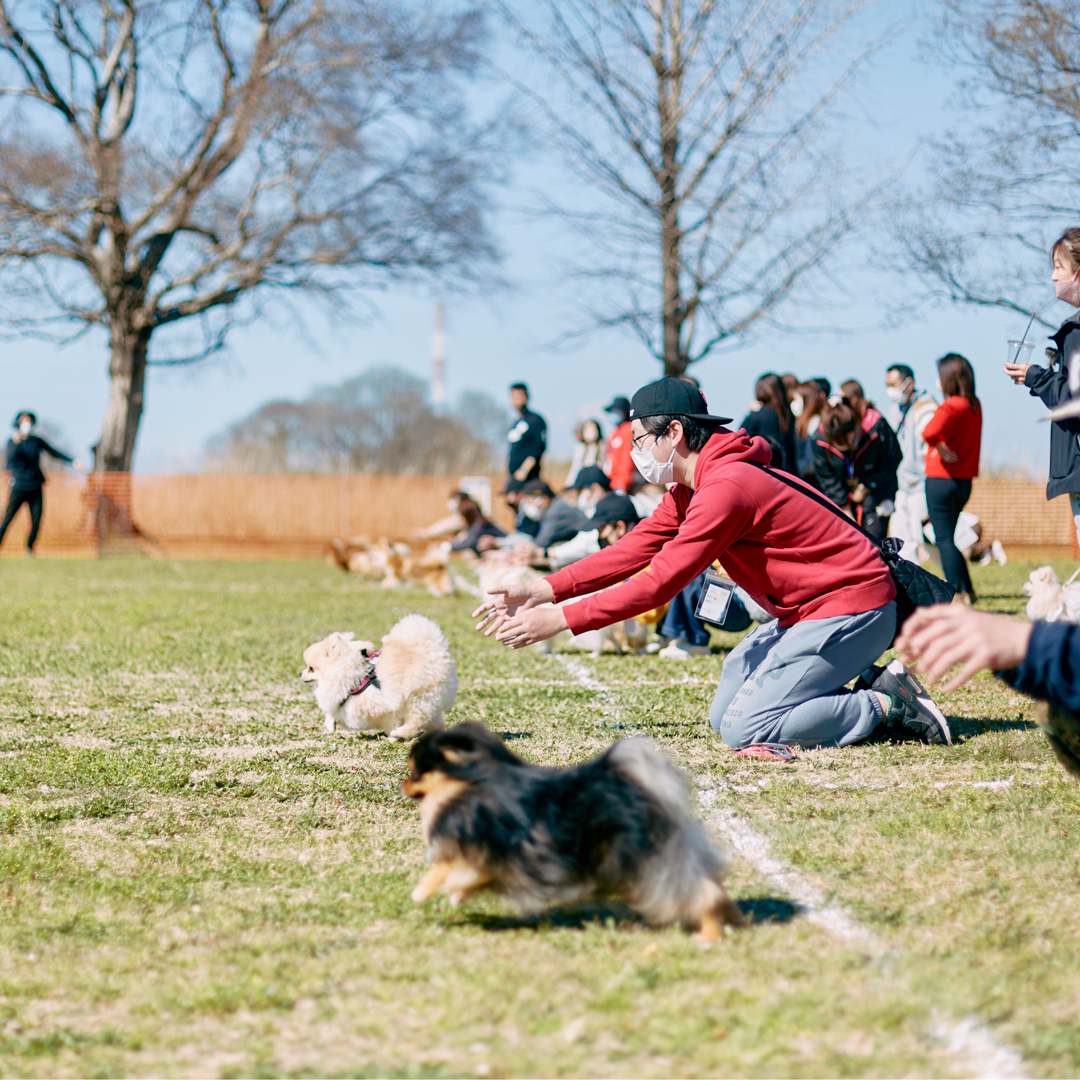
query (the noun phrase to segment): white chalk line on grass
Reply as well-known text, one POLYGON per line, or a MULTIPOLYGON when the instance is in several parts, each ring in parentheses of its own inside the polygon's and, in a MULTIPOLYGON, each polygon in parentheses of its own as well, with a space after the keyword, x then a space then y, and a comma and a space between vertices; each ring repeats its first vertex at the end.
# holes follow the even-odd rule
MULTIPOLYGON (((840 906, 830 903, 826 894, 797 870, 771 856, 769 840, 756 832, 732 810, 720 807, 704 823, 723 835, 732 851, 751 865, 760 875, 793 900, 807 920, 835 938, 854 943, 878 953, 885 951, 884 942, 870 929, 861 925, 840 906)), ((999 1042, 975 1017, 970 1016, 957 1021, 939 1018, 929 1033, 954 1060, 962 1075, 982 1077, 986 1080, 1025 1080, 1029 1075, 1022 1057, 1012 1048, 999 1042)), ((605 698, 604 711, 619 713, 618 706, 611 703, 611 689, 593 675, 582 662, 554 653, 554 658, 564 666, 580 685, 605 698)), ((732 790, 733 786, 720 781, 699 787, 699 799, 704 808, 712 808, 721 792, 732 790)), ((978 786, 1006 786, 1008 782, 976 782, 978 786)))

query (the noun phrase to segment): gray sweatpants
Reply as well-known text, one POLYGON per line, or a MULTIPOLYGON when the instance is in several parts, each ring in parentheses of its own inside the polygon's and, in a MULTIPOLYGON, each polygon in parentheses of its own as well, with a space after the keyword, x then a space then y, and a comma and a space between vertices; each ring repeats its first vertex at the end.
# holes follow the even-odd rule
POLYGON ((732 749, 758 742, 774 742, 800 746, 847 745, 867 737, 884 716, 876 695, 870 691, 848 692, 843 686, 872 664, 890 647, 896 628, 896 606, 894 602, 862 614, 804 621, 782 630, 773 621, 752 631, 725 659, 720 682, 710 710, 710 723, 732 749))

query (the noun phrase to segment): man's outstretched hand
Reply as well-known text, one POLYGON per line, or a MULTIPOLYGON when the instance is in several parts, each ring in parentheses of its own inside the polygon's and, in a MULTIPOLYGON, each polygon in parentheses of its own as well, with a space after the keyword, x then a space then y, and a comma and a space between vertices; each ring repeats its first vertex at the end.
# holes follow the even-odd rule
POLYGON ((560 610, 540 605, 550 604, 554 598, 553 590, 544 578, 529 584, 491 590, 492 599, 483 604, 473 612, 473 617, 480 619, 476 629, 510 647, 519 648, 553 636, 566 627, 565 619, 560 610))
POLYGON ((909 618, 895 644, 900 656, 908 666, 917 671, 930 683, 936 682, 957 665, 961 668, 943 687, 943 691, 952 691, 963 685, 982 669, 1003 670, 1017 666, 1026 655, 1033 626, 1023 619, 977 611, 959 604, 942 604, 917 609, 909 618))

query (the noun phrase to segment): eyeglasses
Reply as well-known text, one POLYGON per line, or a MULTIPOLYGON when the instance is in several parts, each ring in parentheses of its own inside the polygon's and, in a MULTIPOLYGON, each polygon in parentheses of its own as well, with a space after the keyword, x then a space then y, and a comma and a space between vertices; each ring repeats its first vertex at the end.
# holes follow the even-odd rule
MULTIPOLYGON (((642 440, 653 433, 647 431, 635 438, 632 438, 631 441, 633 448, 640 451, 644 448, 640 444, 642 440)), ((665 428, 663 431, 654 437, 656 442, 667 434, 668 428, 665 428)))

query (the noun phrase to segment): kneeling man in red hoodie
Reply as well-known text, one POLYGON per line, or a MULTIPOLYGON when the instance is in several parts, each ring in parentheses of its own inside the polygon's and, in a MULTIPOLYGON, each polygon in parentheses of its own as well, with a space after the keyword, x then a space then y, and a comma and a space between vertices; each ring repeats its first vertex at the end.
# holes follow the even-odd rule
POLYGON ((896 591, 890 572, 873 543, 849 523, 813 499, 808 485, 767 468, 772 452, 764 439, 725 429, 731 418, 710 415, 703 395, 688 382, 667 377, 639 389, 630 404, 634 462, 649 482, 672 485, 655 513, 609 547, 527 587, 509 589, 477 610, 481 629, 509 647, 521 648, 570 629, 575 634, 609 625, 650 610, 668 601, 718 559, 729 577, 777 619, 753 630, 727 657, 710 712, 711 725, 733 749, 764 741, 799 746, 846 745, 866 739, 882 724, 895 736, 951 743, 948 722, 921 685, 896 659, 874 675, 870 684, 850 692, 844 686, 864 672, 889 648, 896 631, 896 591), (579 602, 561 607, 541 606, 593 593, 579 602))

